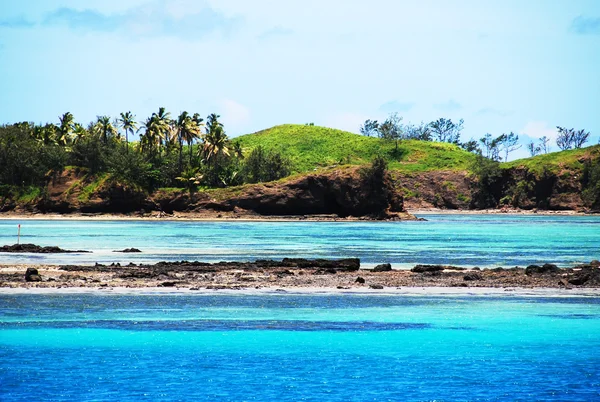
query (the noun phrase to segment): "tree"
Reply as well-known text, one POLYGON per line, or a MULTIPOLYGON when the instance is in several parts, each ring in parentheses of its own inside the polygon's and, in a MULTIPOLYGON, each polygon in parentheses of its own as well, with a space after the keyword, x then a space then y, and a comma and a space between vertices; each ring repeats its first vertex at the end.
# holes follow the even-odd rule
POLYGON ((60 124, 58 127, 57 134, 57 144, 64 146, 68 145, 71 141, 71 134, 73 131, 75 122, 74 121, 74 116, 69 112, 65 112, 60 118, 59 116, 60 124))
POLYGON ((73 143, 76 144, 79 142, 88 135, 88 131, 81 124, 77 123, 74 124, 73 135, 74 135, 73 139, 73 143))
POLYGON ((588 141, 590 134, 591 133, 587 132, 583 129, 576 131, 573 132, 572 140, 573 148, 578 149, 582 147, 584 143, 588 141))
POLYGON ((242 175, 245 182, 249 183, 266 182, 280 179, 289 175, 290 173, 290 162, 279 153, 266 151, 260 144, 258 147, 254 148, 245 161, 242 171, 242 175))
POLYGON ((501 138, 499 142, 501 147, 505 154, 505 161, 506 163, 509 153, 521 148, 521 144, 518 144, 519 138, 518 134, 513 133, 515 132, 511 132, 508 134, 504 134, 499 138, 501 138))
POLYGON ((469 140, 469 141, 462 143, 459 144, 459 146, 468 152, 477 153, 481 152, 481 151, 476 140, 472 139, 469 140))
POLYGON ((544 154, 546 154, 550 151, 550 147, 549 145, 550 139, 545 136, 542 136, 539 140, 540 145, 539 145, 541 152, 542 150, 544 154))
POLYGON ((125 133, 126 143, 126 154, 129 150, 128 139, 128 134, 131 133, 133 134, 134 131, 137 130, 137 124, 135 120, 135 116, 129 111, 125 113, 120 113, 119 124, 125 133))
POLYGON ((395 141, 395 151, 398 152, 398 141, 402 138, 403 132, 403 128, 401 122, 403 118, 397 115, 397 113, 391 113, 387 119, 380 125, 379 124, 378 133, 380 138, 390 141, 395 141))
POLYGON ((234 153, 238 159, 243 160, 244 158, 243 149, 240 142, 238 141, 237 141, 233 143, 233 149, 234 153))
POLYGON ((203 120, 198 113, 193 113, 195 114, 191 117, 192 122, 190 126, 190 130, 184 133, 184 139, 188 143, 189 153, 189 162, 190 166, 192 165, 193 151, 193 142, 201 137, 202 128, 204 125, 203 120))
POLYGON ((102 141, 106 145, 109 139, 113 138, 117 134, 117 130, 112 123, 109 116, 103 115, 105 116, 97 116, 97 121, 92 127, 95 134, 99 135, 102 141))
MULTIPOLYGON (((183 142, 187 141, 191 150, 191 145, 194 139, 198 138, 200 134, 200 128, 192 116, 189 115, 188 112, 184 111, 178 117, 174 125, 176 134, 176 139, 178 143, 179 149, 179 167, 180 173, 182 170, 182 160, 183 142)), ((191 164, 191 157, 190 159, 190 166, 191 164)))
POLYGON ((588 141, 590 134, 583 129, 577 131, 572 128, 568 129, 563 127, 557 126, 557 129, 559 133, 556 141, 558 146, 561 150, 576 149, 580 148, 588 141))
POLYGON ((441 118, 437 120, 430 123, 430 127, 433 134, 433 138, 440 142, 446 142, 456 144, 460 144, 460 137, 463 126, 464 120, 462 119, 457 123, 455 123, 450 119, 441 118))
POLYGON ((426 124, 422 122, 418 125, 408 124, 405 128, 405 134, 406 138, 419 140, 426 141, 432 141, 432 132, 429 124, 426 124))
POLYGON ((532 157, 537 155, 540 154, 541 150, 541 146, 540 145, 536 145, 535 142, 531 141, 526 146, 528 151, 532 157))
POLYGON ((228 147, 228 138, 223 128, 223 124, 218 121, 219 116, 213 113, 207 117, 206 133, 204 137, 204 142, 203 146, 199 151, 202 155, 203 159, 207 166, 207 174, 206 176, 209 183, 213 185, 218 183, 219 170, 221 169, 220 160, 223 156, 228 156, 230 155, 228 147))
POLYGON ((154 122, 155 118, 151 116, 139 127, 138 131, 144 131, 140 136, 140 144, 142 153, 148 153, 151 157, 155 154, 155 149, 160 143, 160 133, 157 132, 157 128, 154 122))
POLYGON ((379 128, 379 124, 377 120, 369 120, 369 119, 364 122, 364 124, 360 126, 360 133, 368 137, 373 136, 377 134, 379 128))
POLYGON ((168 154, 170 150, 171 132, 171 122, 170 113, 166 111, 164 107, 160 107, 158 113, 153 113, 152 118, 153 130, 158 136, 160 140, 158 141, 162 141, 164 145, 166 153, 168 154))
POLYGON ((484 156, 489 159, 496 161, 500 159, 499 154, 500 151, 499 146, 503 138, 504 134, 498 137, 494 138, 492 136, 489 132, 479 140, 483 145, 486 152, 484 156))

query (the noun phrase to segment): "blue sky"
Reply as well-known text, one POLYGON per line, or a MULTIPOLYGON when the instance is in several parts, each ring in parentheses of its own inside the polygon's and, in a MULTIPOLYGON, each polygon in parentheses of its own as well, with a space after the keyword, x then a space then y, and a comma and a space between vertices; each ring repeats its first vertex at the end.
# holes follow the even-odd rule
POLYGON ((590 143, 598 143, 600 132, 600 0, 493 1, 467 0, 444 1, 266 0, 87 0, 0 0, 0 123, 58 121, 58 116, 69 110, 84 124, 101 115, 117 116, 119 112, 131 110, 141 121, 162 106, 175 115, 182 111, 220 114, 230 137, 285 123, 313 123, 356 132, 366 118, 383 120, 391 112, 398 112, 406 122, 427 122, 442 117, 465 120, 463 139, 479 138, 488 133, 518 132, 524 142, 543 135, 555 137, 555 125, 587 129, 593 134, 590 143))

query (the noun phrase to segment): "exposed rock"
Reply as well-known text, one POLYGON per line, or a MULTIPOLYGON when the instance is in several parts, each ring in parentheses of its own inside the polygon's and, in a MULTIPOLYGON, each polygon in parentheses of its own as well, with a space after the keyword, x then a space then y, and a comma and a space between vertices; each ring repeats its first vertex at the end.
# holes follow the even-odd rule
POLYGON ((482 275, 479 273, 475 272, 471 272, 464 275, 463 278, 464 281, 478 281, 483 279, 482 275))
POLYGON ((525 270, 525 274, 528 275, 542 274, 549 273, 555 273, 561 270, 554 264, 549 264, 547 263, 542 266, 536 265, 529 265, 525 270))
POLYGON ((237 196, 227 201, 230 205, 256 212, 263 215, 311 215, 334 214, 341 217, 353 216, 357 217, 368 216, 386 218, 391 213, 404 211, 402 196, 396 192, 391 181, 386 177, 382 183, 373 184, 361 178, 358 169, 354 168, 304 176, 282 183, 272 183, 250 187, 237 196))
POLYGON ((0 252, 11 253, 69 253, 89 253, 89 251, 81 250, 65 250, 60 248, 56 246, 46 246, 44 247, 32 244, 15 244, 13 245, 5 245, 0 248, 0 252))
POLYGON ((41 282, 42 280, 41 276, 39 274, 37 269, 33 268, 27 268, 25 275, 25 281, 30 282, 41 282))
POLYGON ((360 277, 357 277, 355 281, 355 283, 364 284, 366 282, 364 278, 360 277))
POLYGON ((141 253, 141 250, 140 250, 136 248, 125 248, 127 249, 120 250, 116 250, 113 252, 130 253, 141 253))
POLYGON ((387 263, 383 264, 381 264, 376 266, 371 270, 374 272, 384 272, 391 271, 392 269, 391 264, 387 263))
POLYGON ((160 287, 175 287, 178 283, 179 282, 173 281, 165 281, 158 285, 160 287))
POLYGON ((377 289, 379 290, 384 289, 384 286, 377 284, 373 284, 369 286, 372 289, 377 289))
POLYGON ((257 265, 288 267, 309 268, 331 268, 343 271, 356 271, 360 269, 360 259, 356 258, 351 258, 335 260, 319 259, 309 260, 311 259, 295 258, 284 258, 281 262, 264 260, 260 264, 257 260, 257 265))
POLYGON ((414 266, 411 270, 411 271, 416 273, 433 272, 437 272, 442 271, 447 268, 446 266, 438 265, 422 265, 421 264, 414 266))

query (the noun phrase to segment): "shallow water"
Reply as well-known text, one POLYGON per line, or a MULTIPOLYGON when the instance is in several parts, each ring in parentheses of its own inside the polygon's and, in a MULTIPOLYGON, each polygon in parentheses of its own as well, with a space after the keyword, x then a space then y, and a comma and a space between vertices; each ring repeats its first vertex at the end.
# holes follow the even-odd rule
POLYGON ((483 296, 270 295, 96 295, 88 294, 36 295, 0 295, 0 401, 61 400, 279 400, 340 401, 357 400, 551 400, 587 401, 600 399, 600 298, 588 297, 557 298, 510 296, 495 297, 483 296))
MULTIPOLYGON (((426 215, 428 222, 236 222, 126 221, 44 221, 29 220, 21 222, 21 242, 59 246, 63 248, 90 250, 91 254, 46 255, 34 254, 2 254, 0 263, 42 263, 59 264, 68 263, 155 262, 163 260, 244 261, 267 258, 280 259, 285 257, 330 258, 359 257, 364 267, 388 261, 396 268, 411 267, 416 263, 470 266, 511 266, 550 262, 568 266, 600 258, 600 216, 525 216, 503 215, 426 215), (140 248, 145 253, 124 255, 112 251, 131 247, 140 248)), ((0 244, 16 244, 17 220, 0 220, 0 244)))

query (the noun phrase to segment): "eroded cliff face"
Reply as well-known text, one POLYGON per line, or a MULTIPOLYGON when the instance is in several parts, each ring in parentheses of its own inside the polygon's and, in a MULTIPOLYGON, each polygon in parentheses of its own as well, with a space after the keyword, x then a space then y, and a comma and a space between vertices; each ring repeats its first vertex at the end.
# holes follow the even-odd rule
POLYGON ((17 206, 17 209, 34 212, 83 213, 123 213, 161 211, 166 213, 181 212, 199 212, 203 211, 244 213, 248 212, 268 216, 335 215, 341 217, 367 217, 375 219, 397 218, 397 213, 404 212, 403 197, 395 188, 393 182, 387 174, 378 181, 366 179, 360 172, 360 168, 347 168, 317 173, 281 181, 262 184, 248 185, 218 194, 218 198, 213 198, 210 192, 165 191, 161 190, 149 196, 135 187, 108 178, 104 179, 88 175, 84 172, 76 169, 71 169, 49 177, 45 196, 28 204, 17 206))
POLYGON ((253 214, 273 216, 329 215, 343 217, 366 217, 374 219, 393 218, 407 209, 434 208, 461 210, 510 207, 523 209, 595 211, 599 208, 582 197, 584 188, 583 169, 562 168, 554 172, 545 171, 534 173, 524 168, 502 169, 488 195, 482 198, 476 176, 463 171, 437 171, 413 173, 391 172, 378 181, 366 180, 359 167, 327 170, 274 182, 243 186, 222 191, 198 192, 160 190, 150 195, 135 187, 106 177, 95 177, 77 169, 71 169, 49 176, 44 196, 26 203, 19 203, 14 200, 2 200, 0 211, 56 212, 61 213, 140 213, 158 211, 170 214, 174 212, 253 214))
POLYGON ((533 209, 559 211, 563 210, 584 211, 597 211, 597 207, 582 198, 583 189, 581 169, 562 168, 557 172, 544 171, 540 173, 534 173, 524 168, 502 169, 500 175, 486 196, 482 196, 476 177, 466 172, 444 171, 436 171, 411 174, 395 174, 396 187, 404 194, 404 204, 407 209, 432 208, 463 210, 471 210, 508 207, 529 210, 533 209))
POLYGON ((375 184, 360 175, 358 169, 346 169, 326 173, 309 175, 281 183, 273 183, 253 186, 244 191, 238 196, 227 201, 229 205, 257 212, 263 215, 299 215, 334 214, 343 217, 352 216, 356 217, 367 216, 375 218, 385 218, 404 211, 403 198, 396 190, 391 179, 386 176, 382 183, 375 184))

